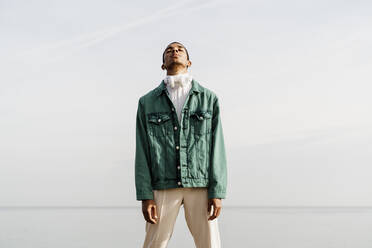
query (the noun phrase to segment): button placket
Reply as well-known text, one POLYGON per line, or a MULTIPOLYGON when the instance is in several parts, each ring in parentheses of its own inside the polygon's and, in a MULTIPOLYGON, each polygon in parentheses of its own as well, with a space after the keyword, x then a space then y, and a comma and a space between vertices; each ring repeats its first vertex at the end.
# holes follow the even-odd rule
MULTIPOLYGON (((173 105, 171 108, 173 115, 176 120, 178 124, 177 124, 173 127, 175 136, 175 143, 179 145, 175 147, 178 152, 176 152, 176 160, 180 162, 178 163, 182 163, 181 160, 181 155, 180 146, 183 142, 182 140, 184 139, 182 131, 176 132, 178 130, 178 126, 182 129, 186 129, 188 125, 189 115, 188 107, 187 106, 189 101, 192 94, 191 93, 193 92, 190 91, 185 101, 185 103, 181 113, 181 119, 179 123, 178 118, 176 111, 173 105)), ((177 165, 177 176, 179 180, 183 177, 181 169, 181 164, 177 165)), ((181 186, 182 182, 178 180, 178 185, 181 186)), ((168 97, 171 103, 171 101, 168 94, 168 97)))

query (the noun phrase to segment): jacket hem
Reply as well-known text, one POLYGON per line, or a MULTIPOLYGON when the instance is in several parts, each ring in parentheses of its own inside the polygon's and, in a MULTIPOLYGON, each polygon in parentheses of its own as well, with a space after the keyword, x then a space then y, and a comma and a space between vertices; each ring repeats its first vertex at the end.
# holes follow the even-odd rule
POLYGON ((180 188, 185 187, 183 188, 196 187, 208 187, 209 183, 209 180, 206 178, 188 178, 185 180, 181 180, 179 181, 183 184, 179 185, 178 186, 178 181, 180 180, 172 179, 162 181, 155 183, 152 185, 152 188, 156 190, 172 188, 180 188))

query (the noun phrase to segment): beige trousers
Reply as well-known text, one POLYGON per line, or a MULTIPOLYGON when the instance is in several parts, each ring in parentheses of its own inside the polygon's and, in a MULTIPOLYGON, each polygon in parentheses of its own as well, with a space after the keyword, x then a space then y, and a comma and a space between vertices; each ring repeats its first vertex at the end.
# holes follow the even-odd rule
POLYGON ((153 190, 154 196, 154 200, 157 206, 158 222, 154 224, 147 222, 145 228, 146 234, 143 248, 166 248, 169 241, 172 235, 175 222, 182 204, 184 205, 184 212, 188 228, 194 240, 194 242, 197 248, 221 248, 218 224, 218 218, 208 221, 208 217, 209 217, 207 209, 208 203, 208 197, 207 188, 203 187, 195 188, 174 188, 162 190, 153 190))

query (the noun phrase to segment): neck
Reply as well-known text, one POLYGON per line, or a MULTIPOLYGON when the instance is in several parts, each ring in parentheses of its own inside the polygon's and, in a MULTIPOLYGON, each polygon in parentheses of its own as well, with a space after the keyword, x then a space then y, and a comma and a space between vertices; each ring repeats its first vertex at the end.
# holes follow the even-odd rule
POLYGON ((167 71, 167 75, 174 75, 187 73, 187 71, 186 67, 182 67, 174 66, 176 67, 169 68, 167 71))

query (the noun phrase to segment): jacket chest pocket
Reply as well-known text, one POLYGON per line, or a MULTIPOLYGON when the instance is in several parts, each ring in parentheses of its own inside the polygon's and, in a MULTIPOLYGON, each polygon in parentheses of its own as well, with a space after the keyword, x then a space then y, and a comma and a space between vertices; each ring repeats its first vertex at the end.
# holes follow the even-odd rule
POLYGON ((211 111, 207 111, 209 110, 205 111, 194 111, 190 112, 190 120, 191 132, 198 135, 202 135, 210 132, 211 130, 211 120, 212 116, 211 111))
POLYGON ((170 133, 171 127, 172 127, 171 120, 171 116, 167 113, 151 113, 149 114, 148 115, 148 132, 150 136, 154 136, 159 137, 165 136, 170 133))

